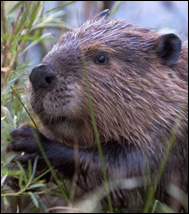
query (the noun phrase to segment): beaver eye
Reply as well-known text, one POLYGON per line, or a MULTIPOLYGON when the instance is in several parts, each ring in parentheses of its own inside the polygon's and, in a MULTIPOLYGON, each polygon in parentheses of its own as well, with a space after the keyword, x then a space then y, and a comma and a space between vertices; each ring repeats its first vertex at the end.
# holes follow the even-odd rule
POLYGON ((99 54, 95 62, 98 64, 103 65, 106 63, 107 63, 107 56, 106 58, 105 54, 99 54))

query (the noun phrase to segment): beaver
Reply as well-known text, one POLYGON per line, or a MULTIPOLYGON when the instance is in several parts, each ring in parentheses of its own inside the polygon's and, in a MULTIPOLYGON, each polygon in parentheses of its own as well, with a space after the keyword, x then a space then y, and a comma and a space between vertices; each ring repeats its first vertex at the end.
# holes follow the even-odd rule
MULTIPOLYGON (((33 68, 29 78, 31 85, 31 105, 33 110, 38 116, 48 134, 43 134, 37 130, 35 131, 52 166, 60 171, 65 179, 71 180, 77 168, 77 185, 85 191, 93 191, 103 183, 104 179, 101 161, 91 119, 91 112, 89 106, 89 94, 91 99, 107 176, 108 180, 112 181, 150 175, 152 181, 156 176, 172 134, 176 135, 156 193, 156 198, 162 201, 167 201, 166 186, 173 182, 177 184, 179 188, 186 192, 188 187, 188 118, 188 82, 188 48, 177 35, 173 34, 160 35, 150 29, 138 27, 119 20, 110 19, 108 10, 102 12, 93 19, 88 21, 77 29, 63 35, 58 42, 44 58, 41 64, 33 68), (87 73, 90 93, 88 93, 85 73, 87 73)), ((17 152, 26 152, 14 159, 24 165, 30 160, 34 161, 37 155, 39 169, 46 167, 30 126, 25 125, 15 130, 11 133, 13 140, 8 146, 9 150, 17 152)), ((110 196, 114 208, 124 207, 131 211, 141 211, 145 201, 143 194, 145 187, 136 188, 132 190, 125 189, 113 190, 110 196)))

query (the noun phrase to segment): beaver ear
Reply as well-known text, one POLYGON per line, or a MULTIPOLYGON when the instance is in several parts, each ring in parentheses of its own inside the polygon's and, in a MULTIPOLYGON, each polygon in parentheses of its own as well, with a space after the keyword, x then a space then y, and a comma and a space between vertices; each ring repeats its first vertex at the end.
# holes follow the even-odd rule
POLYGON ((181 53, 181 41, 178 36, 177 36, 174 34, 166 34, 161 36, 160 36, 157 41, 157 45, 156 48, 158 56, 163 60, 163 64, 167 65, 168 66, 174 65, 177 61, 181 53))
POLYGON ((99 19, 104 17, 105 18, 109 18, 110 14, 110 10, 108 9, 105 10, 101 12, 95 16, 95 19, 99 19))

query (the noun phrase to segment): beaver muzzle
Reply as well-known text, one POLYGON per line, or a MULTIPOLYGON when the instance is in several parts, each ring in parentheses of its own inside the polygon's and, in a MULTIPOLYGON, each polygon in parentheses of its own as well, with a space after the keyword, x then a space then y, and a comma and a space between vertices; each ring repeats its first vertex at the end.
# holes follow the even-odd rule
POLYGON ((52 88, 52 87, 56 81, 56 77, 55 76, 52 72, 52 69, 50 65, 42 64, 40 64, 38 65, 32 69, 32 71, 29 77, 29 79, 32 85, 33 89, 44 88, 52 88))

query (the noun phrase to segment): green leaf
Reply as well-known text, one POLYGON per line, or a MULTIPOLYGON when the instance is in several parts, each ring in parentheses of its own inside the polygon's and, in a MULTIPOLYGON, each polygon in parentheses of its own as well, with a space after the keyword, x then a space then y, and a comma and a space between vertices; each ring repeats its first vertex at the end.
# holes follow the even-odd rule
POLYGON ((45 184, 39 183, 31 185, 27 188, 28 190, 40 188, 45 186, 43 185, 45 184))
POLYGON ((51 40, 56 39, 52 37, 51 33, 47 33, 43 35, 38 39, 34 41, 30 44, 21 52, 20 52, 19 56, 21 56, 25 53, 30 49, 32 48, 40 42, 46 40, 51 40))
POLYGON ((34 204, 37 208, 39 207, 39 203, 38 200, 34 194, 35 193, 29 192, 28 193, 31 197, 32 200, 34 204))
POLYGON ((8 13, 9 14, 13 13, 13 12, 23 4, 26 2, 24 1, 19 1, 14 5, 13 6, 8 13))
POLYGON ((63 8, 69 5, 76 3, 78 1, 72 1, 65 3, 59 6, 49 10, 44 13, 44 14, 54 11, 58 9, 63 8))
POLYGON ((111 16, 112 16, 116 13, 120 6, 121 2, 122 1, 115 1, 115 2, 111 10, 110 15, 111 16))

